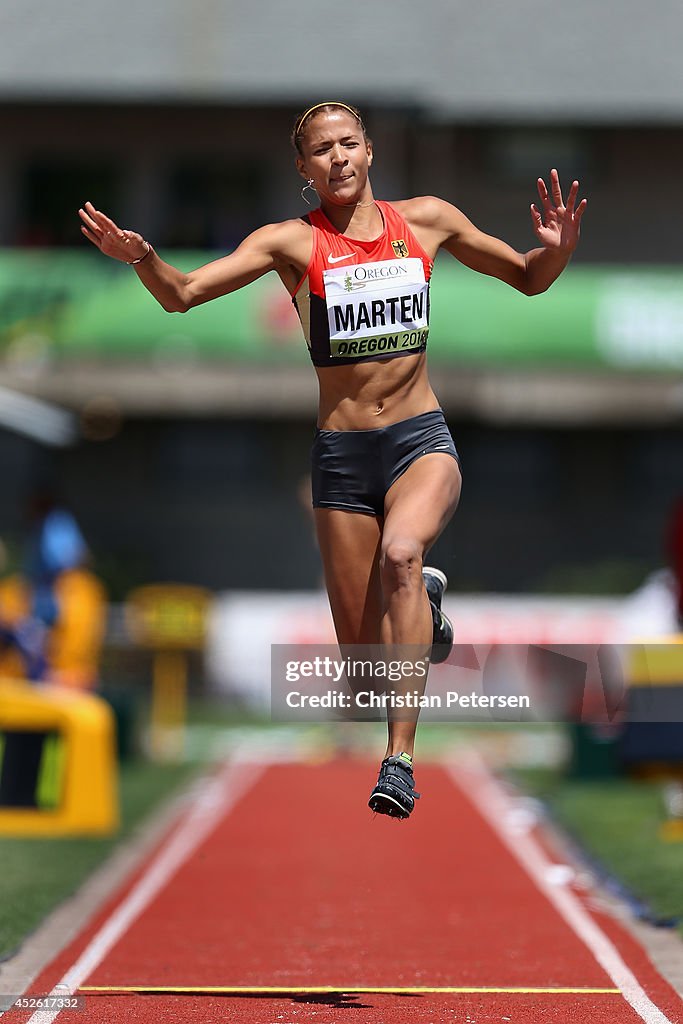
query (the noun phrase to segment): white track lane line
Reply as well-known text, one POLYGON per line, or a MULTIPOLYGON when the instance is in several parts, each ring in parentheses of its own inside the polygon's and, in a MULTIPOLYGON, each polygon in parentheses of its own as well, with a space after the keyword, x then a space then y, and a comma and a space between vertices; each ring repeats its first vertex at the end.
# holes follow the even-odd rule
MULTIPOLYGON (((232 808, 240 797, 253 785, 263 772, 266 766, 239 760, 239 756, 227 764, 200 792, 190 812, 182 821, 133 888, 93 937, 81 955, 53 989, 50 995, 63 996, 69 993, 75 993, 131 925, 232 808)), ((59 1014, 60 1010, 38 1010, 30 1018, 27 1024, 51 1024, 59 1014)))
POLYGON ((528 833, 513 832, 505 827, 513 809, 513 803, 489 771, 478 754, 472 751, 454 763, 444 765, 454 782, 481 814, 517 860, 567 923, 588 948, 634 1010, 646 1024, 673 1024, 650 999, 611 941, 590 915, 576 895, 565 887, 551 884, 548 880, 548 872, 552 865, 539 843, 528 833))

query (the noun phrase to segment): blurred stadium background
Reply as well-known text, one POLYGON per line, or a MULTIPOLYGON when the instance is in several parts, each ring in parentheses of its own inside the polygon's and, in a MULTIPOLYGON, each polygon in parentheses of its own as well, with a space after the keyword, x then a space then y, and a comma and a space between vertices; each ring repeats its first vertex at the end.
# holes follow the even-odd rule
POLYGON ((220 596, 208 660, 217 688, 238 687, 245 608, 273 614, 272 638, 330 637, 305 492, 316 399, 314 376, 288 298, 274 278, 183 316, 163 314, 127 268, 105 260, 81 238, 76 210, 87 199, 148 238, 172 262, 189 267, 227 252, 256 225, 304 212, 288 137, 296 111, 322 98, 341 97, 362 107, 376 151, 373 178, 376 194, 389 198, 432 192, 456 203, 480 226, 524 251, 534 245, 528 210, 538 177, 556 165, 566 188, 576 176, 590 203, 573 265, 548 294, 530 301, 443 258, 434 279, 430 371, 465 464, 462 505, 432 556, 448 572, 454 610, 477 618, 465 640, 489 629, 491 605, 468 595, 496 595, 498 639, 525 639, 525 627, 515 627, 521 595, 535 596, 534 613, 582 624, 543 633, 562 641, 616 637, 627 597, 641 589, 635 625, 664 633, 675 626, 673 586, 658 571, 668 565, 671 514, 681 490, 681 425, 683 413, 683 277, 675 202, 683 159, 683 76, 677 47, 683 16, 674 4, 657 3, 644 15, 634 3, 596 8, 583 0, 560 19, 536 1, 475 11, 465 2, 381 5, 320 3, 290 11, 268 0, 254 9, 244 2, 151 5, 63 4, 56 15, 38 0, 2 11, 0 38, 0 454, 0 535, 18 564, 31 494, 50 487, 77 518, 111 602, 108 645, 126 644, 119 607, 131 590, 149 582, 196 584, 220 596))
MULTIPOLYGON (((429 192, 456 203, 479 226, 524 251, 535 245, 529 215, 537 178, 557 166, 566 190, 574 177, 589 200, 580 247, 569 269, 547 294, 530 300, 442 258, 432 283, 431 377, 464 461, 461 507, 431 557, 450 577, 448 602, 460 641, 598 643, 675 630, 675 549, 683 563, 681 427, 683 423, 683 275, 678 198, 683 164, 683 10, 675 3, 549 6, 536 0, 481 5, 455 0, 297 4, 165 0, 160 4, 25 0, 0 10, 0 557, 6 577, 24 565, 36 495, 50 495, 77 520, 108 598, 99 687, 116 706, 122 755, 134 750, 131 694, 149 693, 152 676, 164 676, 172 723, 182 717, 183 660, 153 661, 154 636, 130 629, 130 594, 151 583, 195 586, 194 598, 166 605, 155 628, 179 632, 194 698, 220 693, 244 711, 267 706, 270 642, 332 641, 331 626, 306 499, 309 451, 315 422, 316 382, 289 299, 274 277, 183 316, 164 314, 127 268, 102 258, 80 235, 77 209, 88 200, 149 239, 166 259, 187 269, 229 251, 251 228, 305 212, 288 138, 295 114, 312 103, 334 97, 360 105, 375 147, 374 194, 389 200, 429 192), (206 591, 212 604, 206 643, 195 617, 206 591)), ((679 851, 656 846, 662 801, 624 784, 622 790, 567 791, 556 805, 584 838, 604 831, 604 856, 632 866, 631 885, 664 878, 659 914, 683 914, 679 851)), ((107 849, 35 849, 3 842, 14 929, 0 935, 0 951, 8 951, 107 849), (58 889, 21 910, 48 862, 50 872, 76 864, 58 889)), ((180 775, 165 780, 124 763, 121 778, 123 833, 180 775)), ((508 760, 548 767, 567 751, 558 735, 537 743, 528 732, 505 747, 508 760)), ((224 720, 194 703, 188 712, 202 748, 205 726, 224 720)), ((38 802, 55 807, 55 763, 38 802)), ((680 784, 671 803, 679 840, 683 834, 680 784)), ((586 772, 614 769, 586 752, 586 772)))
POLYGON ((376 150, 375 193, 388 198, 432 192, 458 204, 478 225, 524 250, 534 245, 528 211, 538 177, 557 165, 566 186, 577 176, 590 203, 574 265, 548 295, 530 302, 445 260, 435 276, 432 376, 465 462, 462 506, 436 553, 458 591, 615 593, 631 591, 666 560, 663 538, 673 501, 681 489, 680 427, 683 410, 683 280, 675 202, 683 159, 683 78, 675 41, 682 27, 676 6, 655 3, 639 33, 616 31, 612 10, 581 2, 567 25, 549 24, 536 2, 476 15, 466 3, 394 4, 389 20, 381 5, 320 5, 291 14, 270 1, 261 6, 257 27, 245 3, 168 3, 135 10, 104 3, 62 5, 55 20, 38 1, 3 11, 0 39, 0 218, 1 386, 74 412, 82 439, 57 451, 5 423, 1 433, 0 532, 20 535, 28 492, 49 477, 77 515, 114 598, 147 579, 181 579, 218 590, 316 588, 318 557, 296 492, 307 468, 316 397, 315 383, 288 299, 275 279, 182 317, 162 313, 125 268, 107 263, 81 239, 76 209, 87 199, 151 239, 162 254, 184 266, 225 253, 256 225, 303 211, 288 135, 296 111, 323 96, 341 96, 362 106, 376 150))

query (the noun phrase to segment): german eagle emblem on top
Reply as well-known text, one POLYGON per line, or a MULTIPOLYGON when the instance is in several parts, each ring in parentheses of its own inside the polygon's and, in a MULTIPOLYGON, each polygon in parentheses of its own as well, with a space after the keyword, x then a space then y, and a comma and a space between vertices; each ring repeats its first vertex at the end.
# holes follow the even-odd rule
POLYGON ((393 249, 397 257, 404 258, 408 257, 409 253, 408 248, 404 239, 399 239, 395 240, 392 240, 391 243, 393 249))

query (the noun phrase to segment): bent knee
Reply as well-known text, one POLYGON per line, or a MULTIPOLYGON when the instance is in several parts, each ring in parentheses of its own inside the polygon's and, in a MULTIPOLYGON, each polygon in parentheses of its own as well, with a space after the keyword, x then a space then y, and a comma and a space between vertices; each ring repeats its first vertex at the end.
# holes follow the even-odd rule
POLYGON ((417 541, 407 538, 389 539, 382 547, 380 563, 380 567, 383 583, 388 583, 394 587, 401 587, 413 585, 422 580, 421 576, 423 551, 421 546, 417 541))

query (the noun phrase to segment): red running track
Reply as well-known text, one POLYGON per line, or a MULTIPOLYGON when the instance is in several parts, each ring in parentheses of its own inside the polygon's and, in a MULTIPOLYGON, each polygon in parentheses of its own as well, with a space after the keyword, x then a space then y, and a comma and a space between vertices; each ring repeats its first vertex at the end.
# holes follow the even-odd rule
MULTIPOLYGON (((58 1024, 113 1021, 202 1021, 333 1024, 345 1019, 370 1023, 511 1021, 523 1024, 540 1021, 670 1024, 683 1020, 683 1003, 628 934, 612 918, 588 908, 585 893, 564 893, 634 979, 642 1012, 636 1012, 581 937, 475 803, 479 796, 477 776, 460 769, 459 785, 438 765, 421 766, 416 778, 423 797, 409 823, 372 816, 364 802, 374 780, 374 766, 339 759, 323 764, 274 764, 250 784, 239 766, 215 781, 203 812, 180 824, 124 888, 53 961, 31 987, 32 992, 48 993, 60 980, 87 992, 85 1013, 59 1013, 58 1024), (486 992, 415 992, 424 988, 490 989, 486 992), (246 789, 231 808, 229 800, 238 779, 246 789), (210 994, 210 987, 242 988, 239 994, 210 994), (176 995, 169 990, 180 986, 204 991, 176 995), (401 993, 360 992, 385 988, 411 990, 401 993), (331 993, 310 993, 306 989, 326 986, 331 993), (277 996, 257 990, 277 986, 277 996)), ((31 1015, 14 1011, 11 1022, 29 1020, 31 1015)), ((55 1019, 44 1014, 33 1016, 33 1024, 55 1019)))

